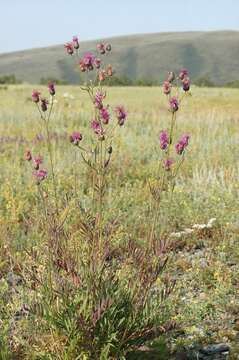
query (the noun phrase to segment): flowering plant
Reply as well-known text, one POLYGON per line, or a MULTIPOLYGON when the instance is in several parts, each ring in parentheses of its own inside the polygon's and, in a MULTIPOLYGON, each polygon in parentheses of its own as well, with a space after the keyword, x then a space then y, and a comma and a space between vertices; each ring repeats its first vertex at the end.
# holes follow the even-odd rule
MULTIPOLYGON (((173 184, 178 168, 171 156, 176 114, 180 106, 180 101, 177 96, 171 96, 175 76, 172 72, 164 84, 164 91, 169 98, 169 109, 172 115, 170 129, 161 131, 159 139, 163 157, 162 167, 163 175, 158 189, 150 185, 151 192, 157 204, 153 211, 153 222, 150 231, 150 240, 145 244, 139 244, 137 240, 127 239, 121 244, 115 240, 118 227, 117 221, 106 214, 108 179, 114 146, 114 137, 117 129, 125 125, 128 114, 123 105, 119 105, 112 109, 106 102, 107 93, 103 86, 105 80, 114 74, 111 64, 105 66, 102 58, 111 52, 111 44, 98 43, 96 54, 88 52, 82 56, 80 52, 80 44, 76 36, 72 41, 65 44, 67 54, 75 57, 81 73, 95 73, 95 81, 87 80, 81 89, 87 93, 91 102, 92 114, 89 124, 94 141, 90 143, 79 127, 69 135, 69 142, 80 155, 90 174, 89 184, 91 199, 89 208, 78 207, 76 185, 74 194, 76 202, 67 201, 59 188, 53 147, 51 141, 51 118, 56 90, 53 82, 48 85, 50 100, 42 96, 38 90, 33 90, 32 99, 36 106, 45 129, 50 165, 49 171, 42 168, 43 158, 39 156, 33 156, 29 149, 25 155, 26 161, 33 164, 33 174, 36 182, 43 211, 42 228, 46 236, 46 242, 43 248, 45 254, 34 254, 35 261, 43 262, 43 270, 30 274, 30 279, 34 284, 34 289, 37 293, 42 311, 33 313, 38 317, 39 331, 46 328, 48 343, 42 344, 36 336, 35 340, 36 346, 41 349, 46 356, 56 355, 60 358, 99 359, 125 359, 126 354, 173 328, 175 323, 171 319, 171 311, 167 304, 175 283, 168 277, 161 277, 167 262, 167 246, 160 240, 156 240, 155 229, 158 213, 158 194, 169 184, 173 184), (53 190, 53 202, 51 201, 50 182, 53 190)), ((176 154, 183 158, 189 139, 189 135, 183 135, 176 146, 176 154)), ((187 75, 184 70, 184 75, 179 75, 180 81, 184 81, 187 75)))

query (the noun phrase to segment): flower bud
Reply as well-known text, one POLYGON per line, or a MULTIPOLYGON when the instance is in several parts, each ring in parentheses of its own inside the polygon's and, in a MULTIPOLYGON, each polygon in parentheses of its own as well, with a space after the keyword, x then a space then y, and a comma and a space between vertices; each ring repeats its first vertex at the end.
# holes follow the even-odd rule
POLYGON ((170 98, 169 102, 170 106, 170 110, 173 112, 176 112, 178 110, 179 106, 178 100, 175 96, 171 98, 170 98))
POLYGON ((165 81, 163 84, 163 91, 165 95, 166 95, 170 94, 172 86, 170 82, 169 81, 165 81))
POLYGON ((179 79, 182 80, 187 76, 188 76, 188 70, 185 68, 184 68, 180 70, 179 75, 179 79))
POLYGON ((185 77, 182 81, 183 89, 185 92, 189 91, 190 87, 190 79, 189 77, 185 77))
POLYGON ((99 81, 101 82, 105 80, 105 72, 106 71, 102 70, 100 71, 99 72, 99 81))
POLYGON ((51 96, 54 96, 55 94, 55 86, 53 82, 50 82, 48 85, 48 89, 51 96))
POLYGON ((69 43, 69 42, 64 45, 64 46, 68 54, 71 55, 74 53, 74 49, 72 43, 69 43))
POLYGON ((33 162, 35 170, 38 170, 40 166, 43 162, 43 160, 41 156, 37 156, 39 157, 35 157, 33 160, 33 162))
POLYGON ((105 45, 103 43, 99 43, 98 45, 97 43, 97 48, 100 53, 101 54, 103 54, 101 55, 105 54, 105 45))
POLYGON ((32 101, 36 103, 38 103, 40 99, 40 92, 37 90, 33 90, 32 95, 32 101))
POLYGON ((112 146, 109 146, 107 150, 108 153, 111 154, 112 154, 113 149, 112 146))
POLYGON ((77 36, 75 36, 74 35, 73 40, 72 42, 75 49, 79 49, 79 41, 77 36))
POLYGON ((112 44, 106 44, 105 48, 106 50, 106 51, 110 52, 112 48, 111 45, 112 44))
POLYGON ((41 108, 43 112, 47 111, 48 105, 49 104, 47 100, 45 99, 41 99, 41 108))
POLYGON ((121 126, 123 126, 127 116, 127 114, 123 106, 117 106, 115 109, 116 118, 118 119, 118 124, 121 126))
POLYGON ((96 58, 94 62, 94 64, 97 70, 98 69, 99 69, 101 65, 101 59, 97 58, 96 58))
POLYGON ((163 166, 166 171, 170 171, 171 169, 172 163, 173 165, 173 160, 169 159, 165 159, 163 162, 163 166))
POLYGON ((168 76, 167 81, 171 83, 175 80, 175 73, 171 71, 172 72, 168 72, 168 76))
POLYGON ((32 159, 32 155, 30 150, 26 150, 25 154, 24 155, 24 159, 27 161, 31 161, 32 159))
POLYGON ((107 67, 107 75, 111 77, 113 76, 113 72, 112 65, 109 64, 107 67))

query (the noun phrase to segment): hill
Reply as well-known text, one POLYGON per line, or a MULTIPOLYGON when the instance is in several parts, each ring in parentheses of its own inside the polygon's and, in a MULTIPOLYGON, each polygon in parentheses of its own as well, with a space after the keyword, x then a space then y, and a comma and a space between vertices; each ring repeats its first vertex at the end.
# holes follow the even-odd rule
MULTIPOLYGON (((198 78, 208 74, 211 80, 218 85, 239 79, 239 31, 217 31, 215 32, 196 32, 162 33, 147 34, 116 37, 103 40, 111 43, 113 51, 110 57, 109 62, 113 64, 119 76, 124 74, 132 79, 148 79, 162 82, 168 71, 172 69, 176 71, 182 67, 187 67, 190 71, 192 78, 198 78)), ((70 56, 66 55, 63 45, 28 50, 4 54, 0 54, 0 75, 15 74, 16 78, 31 83, 37 83, 42 78, 52 77, 72 83, 79 83, 79 77, 74 69, 72 65, 73 61, 70 56)), ((82 52, 87 51, 94 51, 97 40, 80 43, 82 52)))

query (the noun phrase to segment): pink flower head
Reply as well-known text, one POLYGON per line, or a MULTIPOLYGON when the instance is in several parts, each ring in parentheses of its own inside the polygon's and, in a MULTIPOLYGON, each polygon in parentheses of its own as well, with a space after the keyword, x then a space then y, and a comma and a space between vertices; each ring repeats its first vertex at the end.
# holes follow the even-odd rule
POLYGON ((97 48, 100 53, 101 54, 103 54, 101 55, 105 54, 105 45, 103 43, 99 43, 98 45, 97 43, 97 48))
POLYGON ((73 44, 69 42, 64 45, 64 46, 66 50, 69 55, 72 55, 74 52, 73 44))
POLYGON ((161 131, 159 136, 160 144, 160 148, 163 150, 165 150, 167 147, 169 143, 169 137, 167 131, 161 131))
POLYGON ((73 132, 70 136, 69 139, 70 137, 70 142, 74 144, 74 145, 78 145, 79 143, 82 139, 82 135, 81 133, 76 131, 77 132, 73 132))
POLYGON ((40 165, 43 163, 43 158, 41 156, 37 156, 39 157, 36 157, 33 159, 34 167, 37 171, 38 170, 40 165))
POLYGON ((32 159, 32 155, 30 150, 26 150, 25 154, 24 155, 24 159, 27 161, 31 161, 32 159))
POLYGON ((106 93, 98 90, 95 95, 94 102, 96 108, 101 109, 102 109, 103 105, 103 101, 106 96, 106 93))
POLYGON ((49 102, 45 99, 41 99, 41 108, 43 112, 47 111, 48 106, 49 102))
POLYGON ((95 133, 97 135, 103 139, 104 137, 104 128, 103 130, 102 126, 99 121, 95 120, 94 119, 91 123, 91 126, 95 133))
POLYGON ((101 64, 101 59, 97 58, 95 58, 94 63, 95 66, 98 70, 100 68, 101 64))
POLYGON ((190 88, 190 78, 189 77, 185 77, 182 81, 183 89, 186 93, 187 90, 188 92, 190 88))
POLYGON ((41 170, 36 171, 32 174, 35 176, 37 184, 39 185, 41 181, 42 182, 45 178, 46 180, 47 175, 47 171, 45 169, 41 169, 41 170))
POLYGON ((169 102, 170 106, 170 110, 173 112, 176 112, 178 109, 179 104, 178 101, 177 97, 174 96, 170 98, 169 102))
POLYGON ((77 36, 74 36, 72 42, 73 46, 75 49, 79 49, 79 41, 77 36))
POLYGON ((102 108, 100 111, 100 115, 104 124, 108 124, 109 123, 110 115, 110 114, 107 108, 102 108))
POLYGON ((50 95, 54 96, 55 94, 55 86, 53 82, 51 82, 48 84, 48 88, 50 95))
POLYGON ((179 155, 181 155, 185 149, 188 145, 189 144, 189 140, 190 136, 188 134, 184 134, 181 138, 180 140, 175 146, 176 153, 179 155))
POLYGON ((117 106, 115 109, 115 113, 118 120, 118 124, 121 126, 123 126, 127 116, 127 114, 123 106, 117 106))
POLYGON ((37 90, 33 90, 32 93, 32 101, 36 103, 38 103, 40 99, 40 92, 37 90))
POLYGON ((87 53, 83 55, 82 61, 87 70, 91 71, 92 69, 93 71, 93 64, 94 66, 95 59, 94 55, 91 53, 87 53))
POLYGON ((171 169, 172 163, 173 165, 173 160, 169 159, 165 159, 163 162, 163 166, 166 171, 170 171, 171 169))
POLYGON ((165 81, 163 84, 163 90, 164 94, 168 95, 169 94, 170 94, 172 86, 170 82, 169 81, 165 81))
POLYGON ((182 68, 179 73, 179 79, 182 80, 187 76, 188 76, 188 70, 186 68, 182 68))

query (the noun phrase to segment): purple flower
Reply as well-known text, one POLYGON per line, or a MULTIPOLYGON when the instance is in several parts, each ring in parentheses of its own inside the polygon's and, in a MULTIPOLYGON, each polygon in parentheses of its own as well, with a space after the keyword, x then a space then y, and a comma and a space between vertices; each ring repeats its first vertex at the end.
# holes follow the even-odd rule
POLYGON ((75 49, 79 49, 79 41, 77 36, 74 36, 72 42, 73 46, 75 49))
POLYGON ((39 156, 34 158, 33 160, 34 166, 35 169, 38 170, 40 165, 43 163, 43 159, 39 154, 39 156))
POLYGON ((170 82, 169 81, 165 81, 163 84, 163 90, 164 94, 168 95, 169 94, 170 94, 172 86, 170 82))
POLYGON ((108 124, 109 123, 110 115, 110 114, 107 108, 102 108, 100 111, 100 115, 104 124, 108 124))
POLYGON ((79 143, 82 139, 82 134, 79 132, 76 131, 72 133, 69 138, 71 143, 75 144, 73 145, 78 145, 79 143))
POLYGON ((173 112, 176 112, 178 110, 179 102, 178 104, 178 99, 174 96, 170 98, 169 102, 170 106, 170 110, 173 112))
POLYGON ((173 165, 173 160, 169 159, 165 159, 163 162, 163 166, 166 171, 170 171, 171 169, 172 163, 173 165))
POLYGON ((179 73, 179 79, 182 80, 187 76, 188 76, 188 70, 186 68, 182 68, 179 73))
POLYGON ((186 93, 187 90, 188 92, 190 88, 190 78, 189 77, 185 77, 182 81, 183 89, 186 93))
POLYGON ((48 106, 49 102, 45 99, 41 99, 41 108, 43 112, 47 111, 48 106))
POLYGON ((69 55, 72 55, 74 52, 73 44, 69 42, 64 45, 64 46, 66 50, 69 55))
POLYGON ((103 130, 102 126, 99 121, 95 120, 94 119, 91 123, 91 126, 95 133, 97 135, 103 139, 104 137, 104 128, 103 130))
POLYGON ((36 103, 38 103, 40 99, 40 92, 37 90, 33 90, 32 93, 32 101, 36 103))
POLYGON ((188 134, 184 134, 181 138, 180 140, 175 146, 176 153, 179 155, 181 155, 185 149, 188 145, 190 136, 188 134))
POLYGON ((54 96, 55 94, 55 86, 53 82, 50 82, 48 85, 48 89, 51 96, 54 96))
POLYGON ((35 176, 37 184, 39 185, 41 181, 42 182, 45 178, 46 180, 47 174, 47 170, 43 169, 36 171, 32 174, 35 176))
POLYGON ((103 105, 103 101, 106 96, 106 93, 98 90, 95 95, 94 102, 96 108, 98 109, 102 109, 103 105))
POLYGON ((117 106, 115 109, 116 118, 118 119, 118 124, 121 126, 123 126, 127 116, 127 114, 123 106, 117 106))
POLYGON ((161 131, 159 136, 160 144, 160 148, 163 150, 165 150, 167 147, 169 143, 169 137, 167 131, 161 131))
POLYGON ((86 69, 90 71, 93 70, 93 66, 95 61, 95 56, 91 53, 87 53, 83 55, 82 62, 86 68, 86 69))

